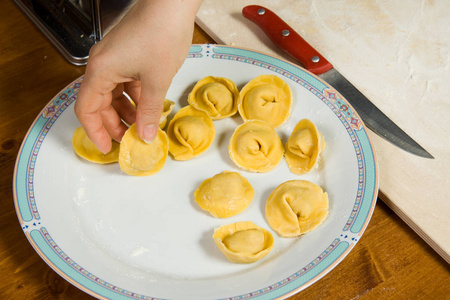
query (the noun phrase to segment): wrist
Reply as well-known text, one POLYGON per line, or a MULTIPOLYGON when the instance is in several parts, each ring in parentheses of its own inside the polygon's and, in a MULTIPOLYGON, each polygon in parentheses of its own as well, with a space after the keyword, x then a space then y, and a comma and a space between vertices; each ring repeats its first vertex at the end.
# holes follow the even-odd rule
POLYGON ((153 18, 169 20, 172 22, 186 23, 190 23, 194 22, 196 14, 203 0, 139 0, 132 9, 138 11, 147 18, 153 18))

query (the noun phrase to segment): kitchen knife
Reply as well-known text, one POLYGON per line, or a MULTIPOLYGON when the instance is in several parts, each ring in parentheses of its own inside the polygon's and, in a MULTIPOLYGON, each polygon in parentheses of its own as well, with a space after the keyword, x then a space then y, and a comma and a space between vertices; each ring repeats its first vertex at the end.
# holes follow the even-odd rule
POLYGON ((355 87, 343 76, 318 52, 310 45, 293 29, 272 11, 264 7, 257 5, 251 5, 243 8, 242 15, 259 26, 265 33, 277 46, 300 62, 307 70, 317 75, 333 87, 353 106, 368 128, 398 147, 411 153, 426 158, 435 158, 430 154, 402 130, 371 102, 355 87))

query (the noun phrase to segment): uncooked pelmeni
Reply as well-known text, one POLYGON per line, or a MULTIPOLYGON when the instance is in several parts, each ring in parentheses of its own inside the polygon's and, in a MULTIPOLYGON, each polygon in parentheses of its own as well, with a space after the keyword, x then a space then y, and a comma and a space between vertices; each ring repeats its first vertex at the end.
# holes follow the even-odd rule
POLYGON ((276 128, 286 121, 290 114, 292 99, 291 91, 289 85, 279 77, 274 75, 260 75, 247 83, 240 92, 238 111, 244 121, 256 119, 264 121, 270 124, 274 128, 276 128))
POLYGON ((172 101, 167 99, 165 99, 163 106, 163 110, 161 114, 159 125, 159 126, 162 130, 166 126, 167 122, 168 115, 171 113, 175 105, 176 104, 172 101))
POLYGON ((194 108, 189 105, 180 109, 169 123, 167 130, 167 134, 169 139, 169 150, 175 160, 189 160, 199 155, 208 149, 215 137, 215 129, 213 121, 206 112, 194 108))
POLYGON ((252 263, 265 257, 274 247, 274 240, 272 234, 267 230, 256 225, 250 221, 244 221, 226 225, 225 225, 215 229, 213 236, 215 243, 228 260, 235 263, 252 263))
POLYGON ((119 145, 116 141, 112 140, 112 147, 110 151, 106 154, 102 153, 88 137, 83 127, 78 127, 74 132, 72 139, 72 144, 76 154, 85 159, 91 162, 102 164, 105 164, 117 162, 119 157, 119 145))
POLYGON ((202 209, 208 212, 215 217, 222 218, 227 218, 240 213, 246 209, 250 204, 254 195, 254 190, 249 181, 237 172, 225 171, 205 180, 201 184, 194 193, 195 200, 202 209))
POLYGON ((267 172, 275 168, 280 162, 282 160, 284 151, 282 143, 276 131, 266 122, 258 120, 250 120, 237 127, 234 132, 230 140, 228 148, 230 157, 235 164, 246 170, 254 172, 267 172))
POLYGON ((314 123, 307 119, 302 119, 296 126, 288 139, 287 143, 285 145, 285 157, 290 170, 294 174, 300 175, 308 173, 317 163, 320 153, 325 149, 326 143, 322 135, 317 128, 314 123))
POLYGON ((159 128, 155 138, 151 143, 147 143, 139 138, 136 128, 136 124, 133 124, 125 133, 120 144, 119 163, 121 170, 129 175, 138 176, 147 176, 152 175, 160 171, 164 166, 168 153, 168 139, 166 133, 159 128))
POLYGON ((194 108, 205 111, 213 120, 221 119, 232 116, 237 112, 237 108, 239 96, 239 92, 234 82, 229 79, 222 77, 207 76, 196 83, 196 84, 188 97, 188 103, 194 108))
POLYGON ((311 182, 304 180, 292 180, 280 184, 270 195, 266 203, 265 210, 266 219, 272 229, 280 235, 284 237, 295 237, 310 232, 321 224, 325 219, 328 213, 328 197, 327 193, 323 191, 321 187, 311 182))

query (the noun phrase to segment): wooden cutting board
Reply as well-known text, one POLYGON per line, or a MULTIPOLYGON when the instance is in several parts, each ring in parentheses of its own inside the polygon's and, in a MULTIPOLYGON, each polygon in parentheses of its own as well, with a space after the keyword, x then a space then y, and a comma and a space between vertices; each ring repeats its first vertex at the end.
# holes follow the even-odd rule
POLYGON ((253 49, 285 59, 295 61, 274 46, 256 25, 242 17, 241 11, 244 6, 252 4, 263 5, 278 14, 306 40, 332 63, 336 69, 358 88, 393 121, 436 158, 432 160, 415 156, 397 148, 369 131, 378 158, 380 177, 380 198, 386 203, 450 264, 450 88, 450 7, 447 0, 421 1, 399 0, 395 1, 321 0, 246 1, 238 0, 221 1, 205 0, 197 15, 197 23, 219 43, 253 49))

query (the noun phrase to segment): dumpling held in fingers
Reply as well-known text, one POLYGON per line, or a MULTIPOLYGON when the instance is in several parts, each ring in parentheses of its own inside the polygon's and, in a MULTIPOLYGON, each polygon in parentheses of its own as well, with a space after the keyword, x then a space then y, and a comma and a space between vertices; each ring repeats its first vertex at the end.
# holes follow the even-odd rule
POLYGON ((295 237, 309 232, 318 227, 325 219, 328 214, 328 197, 327 193, 323 191, 321 187, 311 182, 304 180, 292 180, 283 183, 276 188, 270 195, 266 203, 265 212, 266 218, 271 228, 284 237, 295 237))
MULTIPOLYGON (((176 103, 168 99, 165 99, 163 105, 163 109, 161 113, 161 115, 159 123, 159 127, 163 130, 167 123, 167 118, 173 109, 176 103)), ((128 99, 135 109, 137 108, 137 106, 134 100, 128 97, 128 99)))
POLYGON ((246 170, 254 172, 267 172, 275 168, 280 162, 282 160, 284 151, 282 143, 276 131, 266 122, 258 120, 250 120, 237 127, 234 132, 230 140, 228 149, 230 157, 235 164, 246 170))
POLYGON ((244 121, 256 119, 264 121, 274 128, 276 128, 286 121, 290 114, 292 99, 291 91, 289 85, 276 75, 261 75, 251 80, 244 86, 240 92, 238 111, 244 121))
POLYGON ((221 77, 208 76, 198 81, 188 97, 188 101, 191 106, 197 109, 205 111, 210 116, 212 120, 222 119, 233 115, 237 112, 237 108, 239 96, 239 92, 234 82, 229 79, 221 77))
POLYGON ((297 124, 285 145, 285 155, 288 166, 292 173, 299 175, 308 173, 317 163, 320 154, 325 149, 326 143, 322 135, 317 128, 314 123, 307 119, 303 119, 297 124))
POLYGON ((199 155, 208 149, 215 137, 215 129, 213 121, 206 112, 193 108, 190 106, 186 106, 178 111, 168 125, 167 133, 169 140, 169 150, 175 160, 189 160, 199 155))
POLYGON ((83 127, 78 127, 74 132, 72 140, 72 144, 76 154, 85 159, 91 162, 101 164, 105 164, 117 162, 119 158, 119 150, 120 146, 116 141, 112 140, 112 147, 110 151, 106 154, 102 153, 89 138, 86 133, 83 127))
POLYGON ((158 128, 158 132, 154 140, 148 144, 139 138, 136 128, 136 124, 134 124, 125 132, 120 145, 119 164, 122 171, 130 175, 137 176, 147 176, 152 175, 160 171, 164 166, 168 153, 168 139, 166 133, 158 128))

